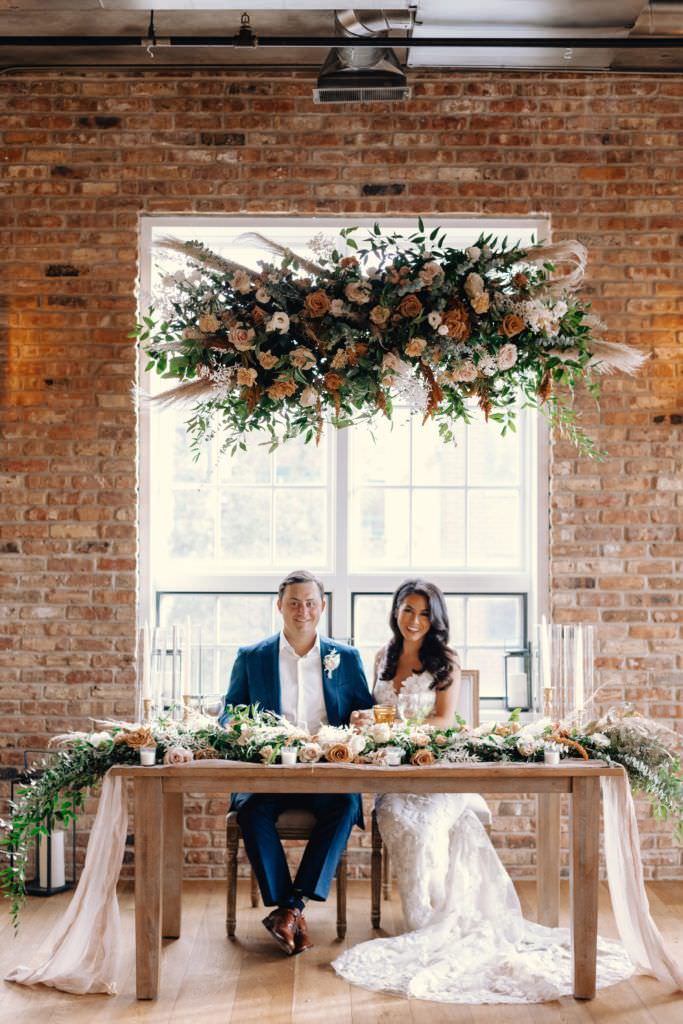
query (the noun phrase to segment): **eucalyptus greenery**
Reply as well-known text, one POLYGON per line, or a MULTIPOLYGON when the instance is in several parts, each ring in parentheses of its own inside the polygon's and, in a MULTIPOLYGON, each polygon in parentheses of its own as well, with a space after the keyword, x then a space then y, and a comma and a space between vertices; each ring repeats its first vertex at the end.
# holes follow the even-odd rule
POLYGON ((171 714, 144 725, 118 722, 103 723, 103 728, 92 733, 76 732, 55 738, 59 745, 50 759, 38 765, 31 783, 21 788, 8 821, 2 821, 0 887, 11 903, 11 917, 16 928, 25 896, 25 874, 31 845, 36 836, 48 832, 49 823, 68 825, 83 806, 88 794, 114 764, 138 764, 140 747, 155 746, 157 763, 178 764, 194 759, 221 759, 276 764, 283 746, 297 746, 301 762, 330 761, 384 765, 387 747, 399 748, 404 762, 419 766, 473 762, 532 762, 542 760, 546 749, 561 749, 563 756, 599 759, 625 768, 632 788, 648 794, 656 816, 673 819, 677 833, 683 837, 683 791, 675 734, 626 706, 612 709, 586 726, 574 726, 545 718, 523 725, 514 711, 505 723, 488 723, 468 729, 460 719, 449 729, 433 727, 419 720, 375 724, 360 728, 324 726, 313 736, 257 706, 227 707, 228 721, 225 729, 214 720, 194 713, 188 721, 175 721, 171 714))

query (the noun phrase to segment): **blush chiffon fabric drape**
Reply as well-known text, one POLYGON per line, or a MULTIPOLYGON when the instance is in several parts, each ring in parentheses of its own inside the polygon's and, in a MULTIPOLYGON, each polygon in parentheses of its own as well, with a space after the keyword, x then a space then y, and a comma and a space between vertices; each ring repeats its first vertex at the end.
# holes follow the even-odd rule
MULTIPOLYGON (((127 824, 127 796, 124 780, 107 774, 104 780, 98 810, 90 837, 83 874, 68 908, 50 937, 49 951, 43 962, 34 967, 18 966, 6 976, 6 980, 26 985, 44 985, 75 994, 105 993, 115 995, 121 932, 116 886, 124 852, 127 824)), ((683 990, 683 971, 667 952, 661 935, 651 917, 643 880, 635 808, 627 779, 624 775, 601 778, 603 801, 605 859, 612 904, 621 942, 638 972, 654 976, 669 988, 683 990)))

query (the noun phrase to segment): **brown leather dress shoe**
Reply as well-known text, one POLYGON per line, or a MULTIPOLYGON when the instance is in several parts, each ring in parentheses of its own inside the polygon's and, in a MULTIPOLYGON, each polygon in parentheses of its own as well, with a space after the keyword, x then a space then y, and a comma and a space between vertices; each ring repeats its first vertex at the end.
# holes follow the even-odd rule
POLYGON ((295 935, 295 941, 294 954, 298 954, 313 947, 313 944, 310 940, 306 922, 302 912, 298 920, 298 926, 295 935))
POLYGON ((301 915, 300 911, 295 908, 283 908, 279 907, 270 913, 262 922, 264 926, 287 954, 291 955, 295 953, 295 939, 301 915))

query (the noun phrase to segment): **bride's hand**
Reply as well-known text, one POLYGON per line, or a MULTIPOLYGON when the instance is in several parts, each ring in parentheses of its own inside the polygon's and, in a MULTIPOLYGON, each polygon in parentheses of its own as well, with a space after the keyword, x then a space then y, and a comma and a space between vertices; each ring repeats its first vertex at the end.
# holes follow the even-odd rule
POLYGON ((374 714, 372 709, 356 710, 351 713, 349 721, 351 726, 362 727, 372 724, 374 720, 374 714))

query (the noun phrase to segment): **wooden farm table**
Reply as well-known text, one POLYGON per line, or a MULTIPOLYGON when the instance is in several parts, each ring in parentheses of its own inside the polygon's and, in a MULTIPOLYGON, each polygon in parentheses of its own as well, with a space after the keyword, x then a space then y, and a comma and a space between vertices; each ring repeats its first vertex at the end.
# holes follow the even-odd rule
POLYGON ((465 792, 521 794, 538 794, 537 837, 537 878, 539 921, 551 925, 557 924, 559 908, 559 870, 560 794, 570 795, 571 919, 575 998, 590 999, 595 996, 599 853, 600 777, 622 772, 599 761, 568 760, 555 767, 542 764, 485 763, 424 767, 383 767, 329 764, 272 766, 221 761, 203 761, 172 767, 116 766, 111 772, 134 783, 135 833, 136 978, 138 999, 154 999, 158 995, 162 937, 173 938, 180 936, 183 847, 183 793, 276 792, 396 793, 465 792))

